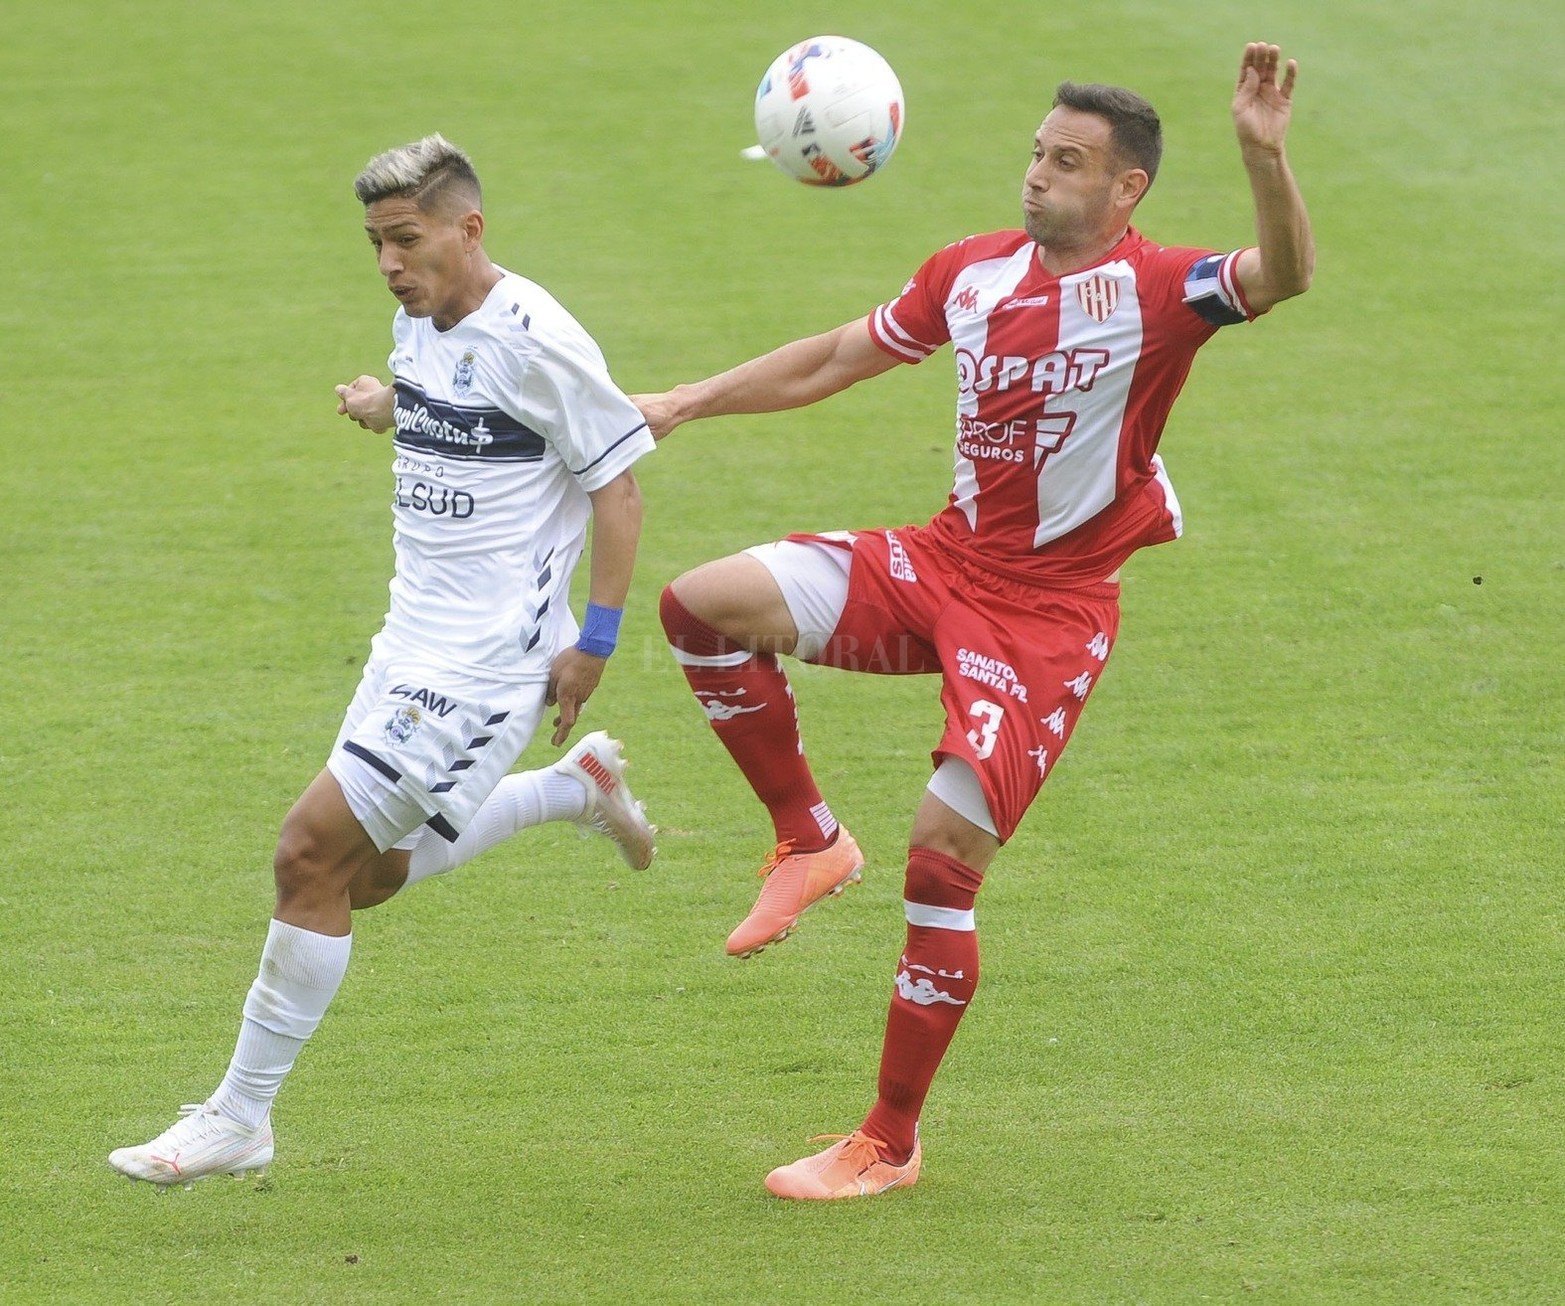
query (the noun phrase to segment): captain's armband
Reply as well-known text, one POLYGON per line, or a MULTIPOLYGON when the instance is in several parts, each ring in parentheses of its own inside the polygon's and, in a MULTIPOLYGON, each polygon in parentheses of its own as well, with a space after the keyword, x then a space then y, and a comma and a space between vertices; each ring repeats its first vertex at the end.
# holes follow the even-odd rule
POLYGON ((1209 255, 1196 262, 1185 276, 1183 301, 1204 320, 1217 327, 1246 322, 1252 317, 1234 272, 1241 250, 1229 253, 1209 255))

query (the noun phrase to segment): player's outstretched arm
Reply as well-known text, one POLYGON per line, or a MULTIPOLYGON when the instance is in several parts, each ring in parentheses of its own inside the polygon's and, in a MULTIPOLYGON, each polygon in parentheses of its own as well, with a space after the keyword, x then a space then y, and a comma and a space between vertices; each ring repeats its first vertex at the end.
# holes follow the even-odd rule
POLYGON ((716 416, 779 411, 809 405, 897 365, 897 361, 874 344, 865 316, 823 334, 797 340, 721 374, 659 394, 631 396, 659 441, 683 422, 716 416))
POLYGON ((1298 63, 1290 58, 1279 85, 1280 48, 1266 43, 1250 43, 1244 51, 1232 108, 1236 132, 1255 203, 1258 246, 1244 252, 1236 262, 1235 273, 1252 310, 1260 314, 1282 300, 1304 293, 1313 275, 1315 251, 1307 210, 1287 162, 1285 146, 1298 63))
POLYGON ((630 587, 643 517, 643 505, 638 483, 629 469, 589 494, 592 504, 592 540, 588 608, 602 610, 597 619, 591 610, 579 645, 562 651, 553 661, 546 702, 559 707, 551 742, 558 747, 567 740, 582 707, 601 679, 630 587), (616 628, 605 646, 594 642, 594 622, 607 615, 616 628))
POLYGON ((395 389, 370 375, 361 375, 349 384, 336 386, 335 391, 339 399, 337 413, 348 417, 363 428, 379 433, 389 430, 393 422, 395 402, 395 389))

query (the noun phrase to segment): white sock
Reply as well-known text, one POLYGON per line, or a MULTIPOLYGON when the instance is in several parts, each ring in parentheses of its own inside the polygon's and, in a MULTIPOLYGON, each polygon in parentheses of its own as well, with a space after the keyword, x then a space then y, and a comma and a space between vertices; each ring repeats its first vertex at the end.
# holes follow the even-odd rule
POLYGON ((208 1103, 225 1115, 253 1129, 265 1121, 276 1093, 307 1039, 313 1034, 345 974, 351 948, 351 934, 339 937, 315 933, 273 919, 270 924, 258 974, 245 1000, 240 1035, 228 1071, 208 1103))
POLYGON ((548 768, 504 776, 455 842, 449 842, 429 829, 411 851, 406 888, 423 879, 455 869, 524 829, 550 821, 576 819, 585 815, 588 802, 587 787, 575 777, 548 768))

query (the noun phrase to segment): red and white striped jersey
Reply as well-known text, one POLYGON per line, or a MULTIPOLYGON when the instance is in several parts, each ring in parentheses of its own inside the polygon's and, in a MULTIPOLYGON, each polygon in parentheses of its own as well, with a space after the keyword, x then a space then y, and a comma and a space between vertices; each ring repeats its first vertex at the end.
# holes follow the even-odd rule
POLYGON ((893 357, 916 364, 948 340, 954 344, 958 386, 954 485, 948 505, 930 525, 953 550, 990 571, 1022 580, 1064 586, 1099 582, 1143 545, 1171 541, 1182 531, 1179 505, 1156 449, 1172 404, 1183 386, 1196 350, 1224 324, 1253 318, 1232 271, 1239 253, 1161 247, 1132 229, 1097 265, 1055 279, 1039 264, 1037 245, 1021 230, 972 236, 930 257, 896 299, 876 309, 869 321, 872 340, 893 357))

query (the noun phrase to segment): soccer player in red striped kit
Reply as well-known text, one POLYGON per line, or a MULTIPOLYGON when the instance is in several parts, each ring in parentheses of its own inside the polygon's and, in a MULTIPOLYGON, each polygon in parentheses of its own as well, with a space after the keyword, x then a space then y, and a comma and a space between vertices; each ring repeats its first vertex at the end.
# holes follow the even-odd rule
POLYGON ((1055 766, 1117 636, 1119 568, 1136 549, 1178 537, 1181 509, 1155 447, 1197 350, 1221 326, 1249 321, 1309 287, 1315 255, 1307 214, 1283 152, 1297 63, 1279 72, 1279 47, 1257 42, 1246 47, 1231 110, 1255 205, 1256 245, 1228 253, 1155 245, 1129 224, 1159 165, 1162 129, 1150 104, 1124 88, 1064 83, 1035 137, 1021 192, 1025 229, 968 237, 931 256, 895 299, 827 334, 800 340, 703 382, 635 399, 658 438, 696 418, 797 408, 953 343, 958 385, 954 487, 947 506, 928 525, 794 537, 698 567, 664 590, 661 613, 672 648, 712 726, 772 815, 777 839, 755 908, 728 940, 729 953, 747 957, 788 936, 806 907, 858 880, 864 859, 819 792, 802 751, 792 694, 776 655, 875 673, 940 673, 946 722, 928 789, 913 821, 905 880, 906 944, 895 974, 875 1104, 860 1127, 819 1153, 771 1172, 767 1188, 781 1197, 824 1199, 869 1195, 916 1182, 922 1163, 917 1121, 935 1071, 975 990, 979 967, 973 905, 985 871, 1055 766))

